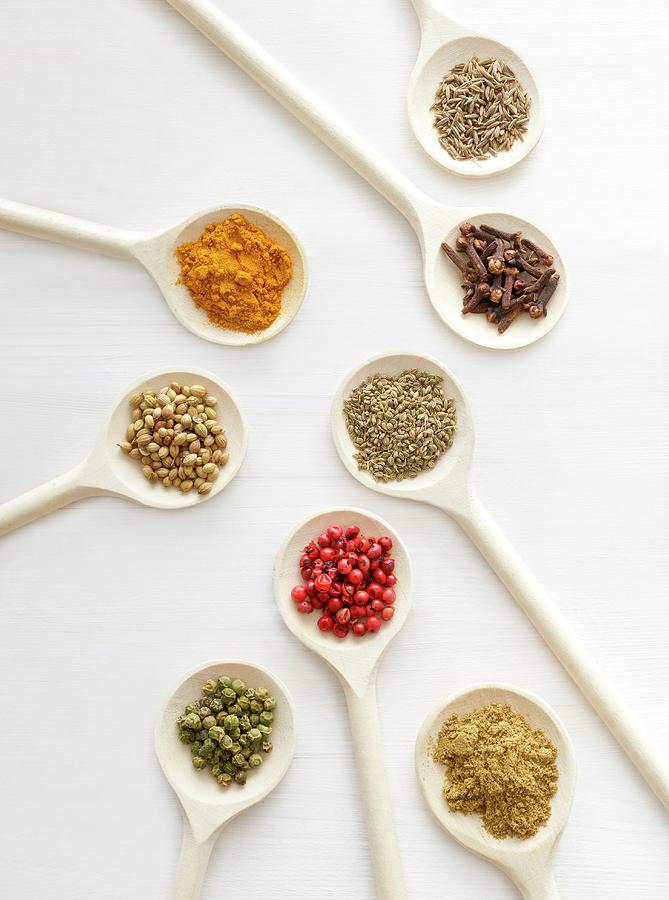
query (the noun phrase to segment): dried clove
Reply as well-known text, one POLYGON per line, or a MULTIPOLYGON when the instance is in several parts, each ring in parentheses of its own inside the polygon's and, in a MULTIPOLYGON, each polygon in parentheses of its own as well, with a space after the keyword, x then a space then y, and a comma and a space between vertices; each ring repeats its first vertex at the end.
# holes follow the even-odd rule
POLYGON ((470 221, 459 225, 459 233, 455 240, 455 249, 445 242, 441 245, 443 251, 462 274, 464 292, 462 310, 463 315, 484 313, 489 323, 496 325, 500 334, 504 333, 523 312, 527 311, 531 318, 536 319, 546 315, 546 306, 558 286, 559 276, 552 267, 553 257, 533 242, 523 238, 520 232, 511 233, 483 223, 479 227, 470 221))

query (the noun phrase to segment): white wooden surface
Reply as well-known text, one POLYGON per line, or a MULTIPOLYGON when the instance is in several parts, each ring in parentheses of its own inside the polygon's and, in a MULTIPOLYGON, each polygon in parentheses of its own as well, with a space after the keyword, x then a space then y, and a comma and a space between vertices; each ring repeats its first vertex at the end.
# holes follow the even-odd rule
POLYGON ((215 371, 237 391, 249 419, 250 443, 246 466, 223 496, 199 509, 166 514, 103 498, 69 508, 5 538, 0 545, 0 805, 4 812, 0 859, 2 894, 15 900, 168 896, 182 828, 176 802, 153 756, 152 729, 170 687, 185 670, 216 656, 254 658, 284 679, 297 704, 298 746, 294 766, 271 798, 229 827, 213 854, 203 896, 209 900, 237 891, 266 900, 299 895, 330 900, 374 895, 343 697, 333 675, 284 629, 271 596, 271 567, 277 545, 298 519, 327 504, 368 506, 401 531, 414 561, 416 589, 412 614, 380 666, 379 699, 397 823, 410 896, 509 899, 517 896, 503 875, 446 839, 422 804, 411 763, 415 733, 433 702, 476 681, 501 680, 534 690, 555 707, 574 739, 580 769, 574 809, 557 855, 556 878, 564 898, 664 898, 669 892, 667 816, 455 524, 437 511, 366 492, 344 472, 329 438, 329 401, 341 376, 366 355, 414 346, 441 358, 461 379, 473 406, 478 434, 477 479, 483 498, 662 746, 669 742, 667 570, 667 306, 652 285, 667 265, 663 158, 669 131, 662 110, 669 15, 660 0, 639 0, 632 19, 624 0, 568 1, 539 9, 527 0, 450 10, 520 48, 538 79, 545 105, 546 131, 537 149, 519 169, 490 182, 456 181, 421 155, 404 117, 405 89, 417 48, 418 26, 408 0, 225 2, 227 11, 434 196, 446 202, 509 204, 554 235, 570 264, 572 302, 563 322, 544 341, 510 356, 468 347, 445 330, 425 297, 416 242, 406 222, 160 0, 5 1, 0 31, 1 195, 132 229, 156 229, 211 203, 236 200, 268 207, 295 229, 309 254, 312 287, 291 328, 268 344, 236 351, 201 342, 174 322, 149 278, 135 265, 0 233, 0 382, 3 388, 0 501, 68 468, 88 449, 118 389, 145 369, 192 363, 215 371))

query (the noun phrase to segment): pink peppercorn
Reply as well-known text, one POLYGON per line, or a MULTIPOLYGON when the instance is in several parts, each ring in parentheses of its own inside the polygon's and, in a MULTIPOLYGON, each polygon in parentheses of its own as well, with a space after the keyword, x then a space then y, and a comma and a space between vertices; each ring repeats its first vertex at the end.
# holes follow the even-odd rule
POLYGON ((297 604, 297 611, 303 614, 311 614, 314 608, 312 602, 305 600, 297 604))
POLYGON ((393 546, 393 542, 391 538, 386 536, 379 538, 378 542, 381 546, 384 553, 389 553, 393 546))
POLYGON ((384 608, 381 612, 381 616, 384 621, 389 621, 393 616, 395 612, 394 608, 390 606, 384 608))
POLYGON ((319 629, 323 632, 328 632, 332 630, 334 623, 332 618, 327 615, 323 615, 318 619, 317 624, 319 629))
POLYGON ((385 584, 386 580, 386 576, 381 569, 375 569, 373 576, 374 581, 380 584, 385 584))
POLYGON ((293 588, 291 592, 291 598, 297 603, 304 602, 307 598, 307 591, 305 587, 301 585, 298 585, 293 588))
POLYGON ((343 624, 338 622, 334 624, 332 631, 334 635, 338 638, 342 639, 346 637, 349 631, 349 627, 348 624, 343 624))
POLYGON ((367 630, 373 633, 378 632, 381 627, 381 620, 377 616, 373 615, 368 617, 366 623, 367 630))
POLYGON ((330 546, 330 539, 327 533, 321 533, 317 539, 317 544, 322 548, 330 546))
POLYGON ((358 585, 362 582, 363 578, 363 574, 360 569, 354 568, 348 575, 348 579, 350 583, 354 585, 358 585))
POLYGON ((395 591, 391 588, 386 588, 383 592, 382 596, 382 600, 385 605, 389 605, 394 603, 396 598, 395 591))
POLYGON ((354 635, 358 636, 362 636, 366 633, 367 629, 365 622, 358 621, 353 624, 351 629, 354 635))

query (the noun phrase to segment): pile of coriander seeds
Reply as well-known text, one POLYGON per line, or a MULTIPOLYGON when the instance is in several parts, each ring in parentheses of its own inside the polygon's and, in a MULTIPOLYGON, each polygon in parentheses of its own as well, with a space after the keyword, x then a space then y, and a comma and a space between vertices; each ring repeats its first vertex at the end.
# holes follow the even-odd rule
POLYGON ((193 490, 204 496, 210 492, 221 468, 228 463, 227 440, 223 427, 218 423, 215 407, 218 399, 208 394, 206 387, 197 384, 189 386, 173 382, 157 391, 147 390, 133 395, 130 399, 132 421, 128 426, 125 440, 119 444, 120 449, 140 464, 145 478, 150 482, 161 481, 166 488, 176 488, 185 493, 193 490))

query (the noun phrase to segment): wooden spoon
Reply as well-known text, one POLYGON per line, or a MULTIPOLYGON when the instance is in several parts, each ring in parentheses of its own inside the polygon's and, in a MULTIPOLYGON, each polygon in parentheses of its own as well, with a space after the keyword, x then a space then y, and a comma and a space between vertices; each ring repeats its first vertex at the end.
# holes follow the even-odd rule
MULTIPOLYGON (((155 732, 155 750, 164 774, 181 803, 184 820, 183 839, 172 900, 195 900, 199 897, 211 852, 224 827, 241 812, 264 799, 281 781, 293 759, 295 743, 294 706, 286 688, 275 676, 259 666, 243 661, 220 661, 207 664, 187 674, 177 686, 165 707, 155 732), (187 705, 201 695, 202 685, 208 680, 224 674, 241 679, 251 687, 264 686, 277 701, 276 717, 272 733, 273 750, 264 757, 262 765, 251 771, 244 787, 232 783, 227 789, 220 788, 209 773, 195 771, 188 748, 180 743, 175 722, 187 705)), ((237 867, 238 893, 243 893, 246 887, 244 870, 237 867)))
POLYGON ((421 354, 395 354, 375 357, 361 365, 344 378, 334 397, 331 412, 332 433, 335 446, 344 465, 357 481, 374 490, 392 496, 428 503, 447 512, 465 531, 578 686, 663 804, 669 810, 669 773, 667 763, 650 744, 632 715, 556 606, 479 500, 472 485, 472 467, 474 444, 474 424, 466 398, 455 377, 437 360, 421 354), (436 466, 413 479, 384 483, 375 480, 369 472, 359 470, 354 458, 355 448, 348 434, 343 413, 343 403, 352 390, 368 377, 376 373, 396 375, 405 370, 415 368, 442 376, 445 396, 454 399, 457 413, 457 429, 453 445, 439 460, 436 466))
POLYGON ((305 255, 297 238, 282 221, 268 211, 242 204, 207 209, 197 213, 175 226, 156 234, 141 234, 117 229, 7 200, 0 200, 0 228, 77 247, 104 254, 139 261, 157 283, 169 308, 180 323, 197 336, 215 343, 233 346, 261 343, 275 336, 290 323, 298 311, 306 292, 307 280, 305 255), (222 221, 235 212, 242 213, 247 220, 261 229, 288 252, 292 261, 292 277, 282 294, 281 312, 275 321, 265 330, 253 333, 238 332, 218 327, 209 321, 205 312, 196 306, 184 284, 179 283, 180 269, 175 253, 177 246, 199 237, 206 225, 222 221))
POLYGON ((471 32, 464 26, 448 18, 444 12, 440 0, 412 0, 421 26, 421 39, 418 57, 409 83, 408 100, 408 115, 414 134, 427 154, 437 163, 455 174, 474 177, 492 175, 508 170, 521 161, 536 145, 542 133, 543 121, 539 92, 532 74, 517 53, 501 43, 471 32), (454 66, 468 61, 473 55, 482 60, 489 57, 498 58, 508 65, 531 100, 529 120, 523 140, 517 139, 510 149, 485 160, 454 160, 439 143, 437 130, 434 126, 434 114, 431 110, 440 81, 454 66))
POLYGON ((238 27, 207 0, 167 0, 170 4, 310 129, 318 137, 366 180, 403 214, 416 232, 423 253, 424 277, 429 297, 439 316, 456 333, 472 343, 491 349, 516 349, 530 344, 547 334, 558 322, 565 310, 568 298, 567 277, 564 263, 554 244, 534 225, 520 217, 494 207, 459 208, 446 206, 431 199, 370 147, 333 112, 238 27), (554 257, 554 265, 561 278, 560 285, 551 299, 547 317, 534 319, 524 314, 501 336, 483 315, 461 315, 461 274, 441 251, 441 241, 453 242, 459 224, 466 220, 485 222, 506 231, 519 232, 542 247, 554 257))
POLYGON ((229 387, 215 376, 202 371, 178 371, 149 373, 127 387, 117 400, 106 427, 88 458, 69 472, 0 505, 0 536, 78 500, 97 495, 124 497, 136 503, 162 509, 175 509, 193 506, 218 495, 239 471, 247 449, 246 425, 237 401, 229 387), (196 491, 185 492, 147 481, 138 462, 121 451, 117 445, 125 439, 131 412, 129 398, 135 393, 150 389, 157 389, 173 381, 188 385, 201 384, 218 399, 217 410, 228 441, 229 461, 220 471, 209 494, 201 495, 196 491))
POLYGON ((472 687, 436 706, 427 717, 420 730, 416 741, 415 758, 417 778, 427 805, 443 829, 465 847, 496 865, 508 875, 526 900, 560 900, 552 872, 555 850, 571 809, 576 779, 576 762, 574 750, 567 731, 555 712, 539 698, 530 693, 504 685, 484 684, 472 687), (523 840, 512 838, 498 840, 483 828, 479 817, 450 811, 443 795, 445 769, 432 758, 432 750, 444 721, 452 715, 460 716, 491 703, 508 704, 535 729, 541 729, 558 750, 557 762, 559 773, 557 794, 553 797, 550 820, 533 837, 523 840))
POLYGON ((360 776, 378 895, 383 900, 406 900, 406 890, 394 825, 390 795, 383 763, 383 751, 376 697, 376 674, 382 654, 403 625, 411 605, 412 577, 409 557, 403 542, 387 522, 363 510, 352 508, 324 510, 295 527, 277 554, 274 575, 274 591, 279 610, 287 626, 302 643, 325 660, 338 676, 346 697, 355 753, 360 776), (357 524, 365 535, 387 535, 393 539, 392 555, 396 561, 396 613, 376 634, 368 633, 360 638, 350 634, 343 640, 319 631, 316 622, 318 611, 308 616, 298 613, 291 597, 291 589, 301 582, 299 560, 305 545, 332 524, 348 525, 357 524))

